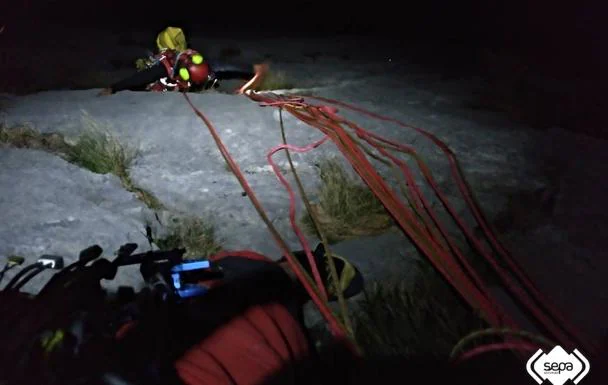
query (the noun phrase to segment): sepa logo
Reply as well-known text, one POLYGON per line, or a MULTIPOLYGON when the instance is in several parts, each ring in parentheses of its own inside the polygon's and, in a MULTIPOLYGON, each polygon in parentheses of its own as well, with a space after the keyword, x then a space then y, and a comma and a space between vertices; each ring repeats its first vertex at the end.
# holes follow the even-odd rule
POLYGON ((588 360, 576 349, 569 354, 560 346, 555 346, 547 355, 540 349, 528 360, 526 368, 529 374, 538 384, 542 384, 545 379, 554 385, 563 385, 569 378, 576 385, 588 374, 590 367, 588 360))

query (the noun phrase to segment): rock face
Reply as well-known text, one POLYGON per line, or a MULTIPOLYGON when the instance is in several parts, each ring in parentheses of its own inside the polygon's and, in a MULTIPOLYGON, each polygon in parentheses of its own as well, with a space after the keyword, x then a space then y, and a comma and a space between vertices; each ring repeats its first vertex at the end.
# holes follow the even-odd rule
MULTIPOLYGON (((344 100, 430 131, 446 143, 455 154, 477 198, 490 220, 496 219, 505 243, 538 286, 584 328, 596 336, 606 333, 606 325, 598 321, 608 310, 606 240, 602 230, 608 223, 606 211, 605 153, 600 142, 588 143, 558 130, 531 131, 490 113, 474 112, 462 107, 462 90, 467 86, 459 83, 439 84, 433 74, 428 76, 402 62, 383 60, 366 63, 357 55, 347 63, 321 56, 312 68, 303 56, 300 63, 281 63, 301 84, 322 83, 316 91, 327 97, 344 100), (549 202, 540 195, 536 191, 552 191, 549 202), (524 205, 519 197, 532 197, 524 205), (523 223, 526 231, 516 228, 523 223)), ((229 172, 209 132, 179 94, 149 94, 125 92, 106 97, 97 97, 98 90, 45 92, 6 99, 3 121, 8 126, 28 123, 43 132, 64 134, 69 140, 83 132, 83 112, 109 129, 122 143, 139 151, 129 171, 133 183, 156 196, 170 211, 210 218, 226 249, 252 249, 277 259, 281 253, 234 175, 229 172)), ((148 243, 142 231, 152 213, 113 176, 94 174, 41 151, 0 148, 0 164, 0 255, 23 254, 30 262, 43 253, 61 254, 74 259, 80 250, 96 242, 109 254, 126 242, 136 242, 144 249, 148 243)), ((302 249, 290 226, 288 195, 267 164, 267 153, 281 142, 277 109, 260 107, 244 97, 215 93, 189 96, 209 117, 276 226, 293 249, 302 249)), ((407 265, 399 256, 415 253, 408 240, 398 233, 339 243, 335 251, 355 261, 369 278, 383 280, 390 273, 407 279, 407 265)), ((341 109, 340 113, 369 130, 413 147, 429 165, 439 185, 459 213, 471 219, 452 180, 444 157, 432 143, 409 129, 394 126, 341 109)), ((307 190, 313 191, 319 181, 314 166, 318 157, 340 154, 330 143, 309 154, 292 154, 307 190)), ((320 132, 284 113, 287 142, 303 147, 321 138, 320 132)), ((250 42, 242 50, 248 55, 266 54, 270 41, 264 41, 265 47, 254 49, 250 42)), ((122 274, 116 282, 138 284, 138 275, 122 274)), ((284 153, 273 158, 283 170, 287 168, 284 153)), ((27 289, 35 291, 48 275, 28 284, 27 289)), ((308 49, 292 44, 287 47, 300 55, 308 49)), ((281 41, 276 51, 282 53, 286 41, 281 41)), ((432 191, 421 182, 424 194, 432 191)), ((424 179, 416 173, 417 182, 424 179)))
MULTIPOLYGON (((2 167, 0 174, 0 211, 4 222, 0 229, 0 256, 19 255, 27 257, 27 263, 33 262, 44 253, 64 256, 66 265, 78 259, 79 251, 96 243, 104 249, 104 255, 110 257, 123 243, 134 242, 145 248, 147 242, 142 224, 148 208, 122 187, 116 176, 95 174, 71 164, 58 157, 42 151, 22 149, 0 149, 0 163, 2 167)), ((139 281, 136 270, 128 269, 114 281, 108 282, 109 288, 122 284, 133 284, 139 281)), ((23 289, 29 292, 36 292, 48 279, 52 271, 48 270, 31 281, 23 289)), ((4 285, 19 270, 13 269, 6 274, 4 285)))

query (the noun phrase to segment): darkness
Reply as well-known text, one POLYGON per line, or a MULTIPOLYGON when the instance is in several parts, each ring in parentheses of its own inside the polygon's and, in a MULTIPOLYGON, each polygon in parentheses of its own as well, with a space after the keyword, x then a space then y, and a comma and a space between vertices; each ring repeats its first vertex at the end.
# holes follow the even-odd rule
POLYGON ((527 57, 531 62, 543 64, 550 71, 575 76, 588 75, 590 70, 596 72, 606 64, 602 37, 607 36, 604 20, 608 6, 600 3, 578 2, 569 6, 547 1, 484 1, 478 0, 444 1, 434 0, 401 2, 377 1, 360 3, 350 2, 323 2, 303 1, 291 2, 271 0, 260 2, 217 1, 141 2, 110 0, 89 3, 75 0, 6 1, 0 8, 0 24, 9 28, 40 24, 70 26, 77 30, 83 27, 91 27, 111 31, 144 28, 159 30, 169 25, 178 25, 189 31, 201 32, 211 37, 222 36, 329 36, 344 34, 374 36, 384 40, 394 40, 396 49, 404 49, 406 42, 428 42, 440 47, 454 45, 477 49, 487 48, 503 50, 527 57))
POLYGON ((466 41, 472 45, 498 44, 528 50, 560 49, 564 51, 575 48, 591 50, 598 49, 605 31, 603 20, 608 5, 581 1, 569 6, 547 1, 482 1, 478 0, 444 1, 434 0, 402 2, 377 1, 361 3, 349 2, 315 2, 311 1, 281 2, 274 0, 259 2, 212 2, 184 0, 177 2, 133 2, 110 0, 89 3, 72 0, 25 0, 4 3, 2 7, 2 23, 8 25, 27 22, 47 22, 77 27, 94 25, 101 29, 128 29, 137 26, 164 26, 178 23, 190 28, 205 31, 220 30, 224 32, 253 33, 300 36, 347 33, 404 38, 409 40, 430 39, 441 41, 466 41))

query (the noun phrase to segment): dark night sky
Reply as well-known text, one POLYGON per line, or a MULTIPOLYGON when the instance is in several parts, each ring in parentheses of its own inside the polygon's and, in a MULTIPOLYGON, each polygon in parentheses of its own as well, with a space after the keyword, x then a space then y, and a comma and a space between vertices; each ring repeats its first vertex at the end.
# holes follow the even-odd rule
POLYGON ((187 30, 197 30, 211 36, 231 34, 237 37, 245 35, 288 36, 319 36, 345 33, 371 35, 405 41, 459 42, 474 47, 504 48, 527 55, 546 58, 548 62, 569 61, 583 68, 592 67, 603 68, 606 30, 605 22, 608 6, 582 1, 566 6, 557 1, 538 0, 532 1, 515 0, 507 1, 469 0, 367 1, 357 5, 353 2, 278 1, 274 0, 243 2, 237 0, 211 1, 172 0, 157 2, 106 0, 89 2, 70 0, 21 0, 3 2, 0 6, 0 22, 9 28, 16 23, 56 23, 77 28, 81 25, 94 26, 101 29, 126 31, 137 26, 158 30, 168 25, 178 25, 187 30))
POLYGON ((271 33, 298 32, 305 34, 314 31, 333 32, 350 31, 402 34, 412 37, 419 36, 489 39, 510 37, 516 39, 532 34, 541 39, 555 41, 566 38, 588 36, 594 27, 602 25, 607 6, 585 6, 584 1, 568 7, 544 0, 529 1, 433 0, 401 1, 366 1, 356 6, 354 1, 347 2, 279 1, 273 0, 246 2, 235 0, 193 1, 189 0, 156 2, 108 0, 87 2, 71 0, 22 0, 3 2, 2 10, 4 15, 16 14, 39 20, 54 21, 64 24, 95 24, 101 27, 127 28, 131 25, 164 24, 169 20, 206 28, 227 27, 244 31, 262 29, 271 33))

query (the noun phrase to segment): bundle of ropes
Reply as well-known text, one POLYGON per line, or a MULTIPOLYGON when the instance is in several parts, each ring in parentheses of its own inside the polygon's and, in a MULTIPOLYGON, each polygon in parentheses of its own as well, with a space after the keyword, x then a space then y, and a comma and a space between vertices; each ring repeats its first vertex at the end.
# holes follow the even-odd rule
MULTIPOLYGON (((272 148, 267 155, 268 162, 289 194, 291 224, 300 240, 312 266, 312 278, 302 267, 291 253, 286 243, 271 222, 238 166, 226 148, 213 124, 191 101, 184 92, 184 96, 194 111, 206 124, 222 155, 237 178, 280 248, 326 321, 335 338, 347 342, 355 354, 360 353, 353 335, 344 300, 337 290, 342 314, 341 320, 334 316, 328 305, 326 290, 322 283, 309 246, 295 220, 295 193, 273 160, 273 155, 280 151, 286 151, 301 194, 305 195, 290 158, 289 151, 302 152, 310 151, 330 140, 383 205, 399 227, 444 278, 474 310, 480 314, 493 330, 505 330, 502 342, 483 345, 461 355, 460 360, 488 351, 505 350, 528 354, 540 348, 552 348, 549 343, 568 349, 582 349, 592 356, 597 348, 572 325, 539 290, 493 233, 463 176, 455 156, 445 143, 429 132, 388 117, 382 116, 336 100, 312 96, 279 95, 271 92, 257 92, 249 90, 242 93, 263 107, 277 107, 280 113, 284 111, 324 134, 322 139, 302 148, 287 144, 283 131, 283 144, 272 148), (413 147, 386 139, 363 128, 338 114, 337 106, 386 122, 392 123, 423 136, 439 148, 449 161, 451 174, 477 224, 483 231, 491 250, 476 236, 440 190, 431 170, 413 147), (401 156, 409 156, 419 168, 425 179, 476 253, 483 257, 507 291, 541 331, 542 339, 522 338, 527 333, 499 303, 488 290, 488 285, 459 248, 416 181, 412 170, 401 156), (405 183, 401 183, 402 195, 390 187, 372 164, 370 157, 389 166, 405 179, 405 183), (304 99, 310 99, 321 103, 314 104, 304 99)), ((336 269, 328 258, 331 276, 337 281, 336 269)), ((304 200, 310 216, 315 219, 307 199, 304 200)))

